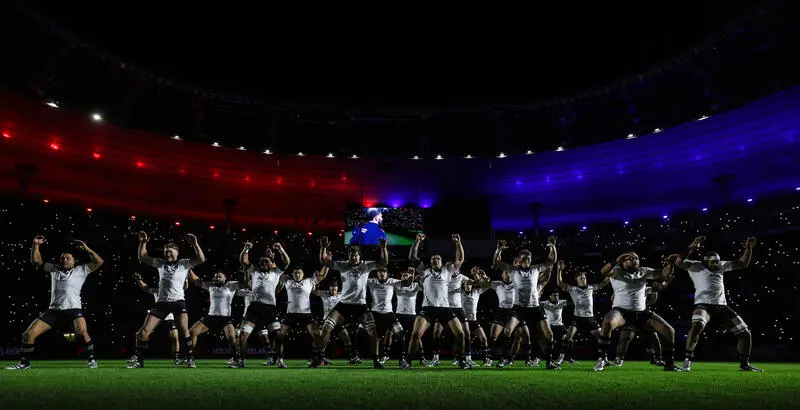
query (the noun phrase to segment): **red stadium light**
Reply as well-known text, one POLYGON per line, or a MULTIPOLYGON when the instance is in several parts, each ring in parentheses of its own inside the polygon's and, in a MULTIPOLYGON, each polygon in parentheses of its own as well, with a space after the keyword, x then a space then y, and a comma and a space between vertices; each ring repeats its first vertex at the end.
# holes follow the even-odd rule
POLYGON ((99 159, 101 158, 101 154, 97 152, 94 152, 92 155, 94 159, 99 159))
POLYGON ((214 230, 215 229, 215 225, 210 225, 209 228, 210 230, 214 230))
POLYGON ((251 180, 250 176, 245 176, 245 178, 244 178, 246 182, 251 182, 251 180))
POLYGON ((145 167, 145 163, 141 161, 137 161, 135 164, 136 166, 140 168, 144 168, 145 167))
POLYGON ((274 232, 275 235, 278 235, 278 231, 276 229, 274 232))
POLYGON ((310 187, 312 187, 312 188, 316 186, 316 184, 315 180, 311 180, 310 183, 310 187))
POLYGON ((186 170, 182 168, 181 168, 179 172, 183 175, 186 174, 186 170))
POLYGON ((314 234, 311 232, 306 233, 309 235, 307 236, 311 236, 314 234))
POLYGON ((341 181, 347 181, 347 177, 346 175, 342 175, 341 177, 341 181))
POLYGON ((367 200, 369 201, 365 201, 363 205, 367 208, 371 208, 374 207, 374 201, 373 201, 367 200))
POLYGON ((49 146, 51 150, 60 150, 60 146, 56 143, 51 143, 49 146))
POLYGON ((278 177, 276 181, 278 185, 281 185, 282 183, 282 178, 280 177, 278 177))
POLYGON ((215 169, 213 175, 214 178, 218 178, 220 176, 219 171, 215 169))
POLYGON ((91 208, 86 208, 86 211, 90 213, 94 210, 91 208))
POLYGON ((340 233, 337 235, 340 237, 344 236, 340 233))
POLYGON ((242 228, 242 232, 246 232, 247 231, 246 228, 242 228))
POLYGON ((44 199, 43 202, 44 203, 49 203, 49 200, 48 199, 44 199))
POLYGON ((181 226, 181 222, 179 221, 175 221, 175 225, 177 226, 181 226))
POLYGON ((2 136, 5 138, 10 138, 12 137, 9 131, 3 131, 2 136))
POLYGON ((133 220, 137 219, 136 218, 136 216, 135 215, 131 215, 130 219, 133 220))

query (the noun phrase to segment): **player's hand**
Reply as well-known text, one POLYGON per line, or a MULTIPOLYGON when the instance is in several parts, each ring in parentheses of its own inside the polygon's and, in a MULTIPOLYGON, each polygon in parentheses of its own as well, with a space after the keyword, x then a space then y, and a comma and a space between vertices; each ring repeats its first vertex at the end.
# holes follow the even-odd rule
POLYGON ((386 248, 387 246, 387 242, 386 238, 381 237, 380 239, 379 237, 379 246, 382 248, 386 248))
POLYGON ((517 267, 520 265, 520 259, 521 258, 517 257, 513 260, 512 265, 512 266, 517 267))
POLYGON ((700 246, 704 241, 705 243, 706 237, 704 236, 697 236, 690 245, 691 248, 695 248, 700 246))
POLYGON ((421 242, 425 240, 425 235, 422 233, 418 233, 416 236, 416 242, 421 242))
POLYGON ((284 250, 281 244, 277 242, 272 245, 272 248, 278 251, 284 250))
POLYGON ((323 261, 328 262, 332 261, 333 257, 333 254, 330 252, 326 252, 324 256, 323 261))
POLYGON ((555 246, 557 241, 557 237, 556 236, 552 236, 548 238, 547 246, 550 247, 555 246))
POLYGON ((324 237, 320 238, 320 245, 322 248, 326 248, 329 247, 330 243, 330 241, 328 237, 326 236, 322 236, 324 237))
POLYGON ((46 238, 42 235, 36 235, 38 236, 34 237, 33 242, 34 245, 41 245, 45 243, 46 242, 46 238))
POLYGON ((190 233, 186 234, 186 240, 192 245, 197 245, 198 241, 196 236, 193 234, 190 233))
POLYGON ((679 254, 670 254, 666 259, 667 262, 673 264, 675 264, 677 260, 680 256, 679 254))
POLYGON ((755 246, 757 242, 757 239, 754 237, 748 237, 745 241, 744 246, 747 250, 748 249, 752 250, 755 246))
POLYGON ((461 243, 461 239, 459 234, 452 234, 451 237, 454 243, 458 244, 461 243))
POLYGON ((75 240, 74 243, 77 248, 82 251, 86 251, 88 248, 88 247, 84 241, 79 240, 75 240))
POLYGON ((139 240, 141 242, 148 242, 149 240, 149 238, 146 232, 142 231, 141 230, 138 234, 139 240))
POLYGON ((563 271, 566 265, 564 261, 563 260, 559 260, 556 265, 558 270, 559 271, 563 271))
POLYGON ((134 273, 133 276, 136 281, 140 281, 142 280, 142 276, 138 273, 134 273))
POLYGON ((408 273, 413 277, 415 275, 416 271, 414 267, 408 267, 407 269, 407 273, 408 273))
POLYGON ((503 240, 499 240, 497 244, 497 249, 502 250, 504 250, 508 248, 508 245, 507 241, 503 240))
POLYGON ((250 250, 253 248, 253 243, 249 241, 245 241, 244 244, 244 248, 249 251, 250 250))

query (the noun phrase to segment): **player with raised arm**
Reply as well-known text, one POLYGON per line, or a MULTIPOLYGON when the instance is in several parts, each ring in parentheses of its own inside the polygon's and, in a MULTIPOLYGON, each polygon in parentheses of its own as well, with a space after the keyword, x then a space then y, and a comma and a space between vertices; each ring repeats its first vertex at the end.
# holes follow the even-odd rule
POLYGON ((31 369, 30 358, 34 350, 35 339, 50 329, 59 321, 71 321, 76 334, 82 338, 83 346, 86 351, 89 368, 98 368, 94 355, 94 348, 82 310, 81 290, 88 275, 97 270, 104 263, 103 259, 82 241, 76 239, 71 245, 88 254, 90 261, 86 264, 77 264, 76 258, 72 252, 63 252, 60 256, 58 264, 44 263, 40 251, 40 246, 46 242, 46 238, 38 234, 33 240, 31 255, 31 263, 51 275, 51 301, 47 310, 34 320, 22 335, 22 347, 18 364, 7 366, 9 370, 31 369))
POLYGON ((488 346, 488 340, 484 331, 477 319, 477 309, 480 297, 491 285, 491 281, 486 273, 476 266, 471 269, 471 275, 474 281, 464 281, 462 284, 462 304, 466 323, 461 325, 465 327, 465 339, 467 355, 467 359, 471 361, 472 343, 473 336, 477 338, 479 346, 484 358, 484 366, 491 366, 490 352, 488 346), (484 284, 483 286, 476 286, 476 282, 484 284))
MULTIPOLYGON (((471 336, 463 304, 462 294, 463 290, 462 288, 463 284, 471 282, 473 280, 457 271, 452 274, 453 276, 448 286, 448 301, 450 308, 454 315, 458 318, 463 330, 466 355, 466 359, 473 367, 478 365, 472 361, 471 356, 471 350, 466 348, 470 346, 471 336)), ((457 358, 454 357, 453 364, 457 365, 457 358)), ((438 360, 438 354, 436 359, 438 360)))
MULTIPOLYGON (((333 309, 341 300, 341 295, 339 292, 339 284, 336 280, 331 280, 331 276, 327 276, 329 282, 326 289, 320 289, 323 284, 318 284, 317 288, 313 293, 317 294, 321 299, 323 310, 323 315, 318 323, 312 325, 314 329, 312 345, 312 352, 316 354, 321 354, 323 365, 330 364, 326 358, 325 351, 317 351, 316 339, 321 333, 324 321, 333 309)), ((345 350, 348 354, 352 351, 351 339, 346 328, 339 326, 337 336, 344 346, 345 350)))
POLYGON ((408 358, 414 356, 419 348, 421 338, 430 325, 437 321, 448 326, 455 340, 455 353, 458 357, 458 366, 463 369, 469 369, 473 367, 466 361, 464 335, 461 323, 451 310, 448 300, 448 287, 453 278, 455 272, 459 270, 464 260, 464 251, 460 236, 454 233, 451 237, 456 246, 456 257, 454 262, 443 264, 441 255, 432 255, 430 259, 430 266, 426 267, 418 258, 418 249, 425 236, 419 233, 409 252, 409 260, 414 265, 422 283, 424 299, 422 305, 422 310, 415 320, 411 340, 407 354, 401 362, 401 368, 407 369, 411 367, 408 358))
MULTIPOLYGON (((524 321, 531 330, 536 330, 540 331, 539 340, 540 347, 547 361, 547 368, 553 370, 560 368, 553 361, 553 335, 539 302, 539 283, 543 282, 544 276, 549 278, 548 270, 557 262, 556 237, 549 237, 546 245, 549 250, 548 257, 542 264, 532 265, 532 253, 527 250, 521 250, 519 254, 519 266, 515 267, 502 261, 502 251, 506 248, 504 240, 499 242, 493 258, 495 266, 504 271, 508 272, 516 291, 515 312, 519 321, 524 321)), ((507 342, 503 344, 505 358, 498 363, 497 367, 502 368, 510 362, 511 356, 511 338, 516 327, 515 321, 509 321, 506 325, 503 335, 507 342)))
MULTIPOLYGON (((174 314, 171 313, 166 316, 162 324, 168 329, 168 333, 171 345, 171 350, 173 357, 173 363, 177 365, 185 364, 185 360, 180 358, 180 340, 177 328, 174 318, 174 314)), ((151 287, 145 283, 139 273, 135 273, 134 278, 139 289, 148 294, 153 295, 156 303, 158 299, 158 288, 151 287)), ((128 365, 137 361, 138 351, 135 351, 134 355, 128 360, 128 365)), ((149 315, 150 311, 148 310, 147 314, 149 315)), ((142 329, 144 326, 143 322, 142 329)))
POLYGON ((184 293, 184 284, 187 279, 189 270, 205 261, 204 254, 195 235, 187 234, 186 239, 192 246, 195 252, 195 257, 190 259, 178 259, 179 252, 177 244, 167 243, 163 248, 163 258, 153 258, 149 256, 147 251, 148 235, 144 232, 139 232, 139 239, 138 254, 139 261, 149 266, 157 268, 159 275, 158 297, 156 303, 150 311, 143 327, 138 334, 137 343, 137 361, 128 365, 127 368, 143 368, 150 337, 154 329, 171 313, 177 318, 178 330, 184 341, 185 352, 188 362, 188 354, 192 349, 192 340, 189 333, 187 312, 184 293))
POLYGON ((190 329, 190 333, 192 341, 192 348, 188 351, 187 368, 196 368, 194 357, 194 347, 197 343, 198 336, 212 330, 222 330, 225 338, 229 345, 230 353, 238 362, 239 354, 232 318, 232 302, 236 292, 242 287, 239 281, 228 281, 223 271, 219 269, 214 273, 213 281, 203 281, 190 270, 190 283, 209 292, 210 303, 207 315, 198 320, 190 329))
MULTIPOLYGON (((631 325, 627 325, 620 328, 620 331, 615 358, 612 366, 622 367, 624 364, 624 359, 630 344, 633 340, 637 332, 636 326, 631 325)), ((652 331, 642 331, 650 346, 647 350, 651 357, 651 364, 658 366, 663 366, 664 364, 662 357, 663 352, 661 346, 658 334, 652 331)), ((650 281, 646 288, 646 305, 648 308, 656 303, 658 296, 658 292, 664 289, 669 281, 650 281)), ((612 294, 612 304, 614 298, 612 294)))
MULTIPOLYGON (((694 352, 700 335, 710 320, 714 317, 721 320, 721 325, 737 337, 737 346, 741 371, 750 371, 759 372, 763 370, 753 366, 749 363, 752 344, 752 335, 745 322, 726 302, 723 273, 747 268, 751 262, 753 249, 758 241, 753 237, 749 237, 744 242, 742 255, 736 261, 721 261, 719 255, 712 251, 707 251, 702 261, 682 259, 677 255, 676 266, 687 271, 695 286, 694 310, 692 316, 692 325, 686 341, 684 367, 689 371, 694 357, 694 352)), ((698 250, 706 238, 702 236, 695 239, 690 247, 691 250, 698 250)))
POLYGON ((374 342, 377 345, 373 348, 379 351, 380 347, 378 345, 385 334, 388 341, 384 340, 381 362, 385 362, 390 356, 392 336, 402 337, 403 327, 395 313, 392 304, 392 300, 394 296, 397 284, 402 281, 393 278, 389 278, 387 267, 378 267, 375 278, 369 278, 367 286, 372 298, 371 315, 372 313, 376 326, 376 332, 378 336, 374 342))
MULTIPOLYGON (((501 280, 490 282, 489 286, 494 290, 498 299, 498 309, 495 314, 490 330, 490 346, 499 352, 499 356, 495 358, 499 364, 503 359, 505 351, 503 351, 504 339, 499 338, 503 335, 504 330, 507 325, 517 328, 519 324, 519 320, 516 315, 513 308, 516 298, 516 290, 514 285, 508 272, 503 270, 501 274, 501 280)), ((491 361, 490 359, 488 365, 492 365, 491 361)))
POLYGON ((281 276, 280 280, 285 286, 288 298, 287 314, 281 322, 281 328, 277 335, 277 345, 278 357, 277 366, 280 368, 287 368, 283 358, 286 337, 291 333, 293 329, 305 328, 313 338, 315 333, 312 324, 312 318, 310 300, 311 295, 317 284, 324 280, 329 268, 324 265, 321 271, 314 273, 310 278, 304 278, 304 272, 302 268, 298 266, 293 269, 291 276, 285 274, 281 276))
POLYGON ((686 371, 674 363, 674 329, 664 319, 646 308, 646 288, 648 279, 664 280, 671 277, 675 256, 671 256, 660 272, 655 269, 639 266, 640 260, 637 254, 633 252, 626 252, 618 257, 614 263, 606 263, 601 270, 601 275, 609 277, 614 291, 614 301, 611 309, 602 322, 598 346, 599 357, 594 368, 595 371, 602 371, 608 364, 607 355, 613 330, 626 324, 632 324, 636 327, 657 332, 662 342, 665 362, 664 371, 686 371))
MULTIPOLYGON (((565 340, 566 334, 566 329, 563 323, 563 309, 567 304, 567 300, 560 299, 560 296, 558 290, 554 290, 550 294, 548 299, 541 303, 545 313, 547 321, 553 333, 553 338, 555 343, 560 343, 555 346, 563 346, 563 344, 558 342, 565 340)), ((560 365, 563 361, 565 354, 563 349, 560 348, 555 361, 556 365, 560 365)))
MULTIPOLYGON (((352 245, 348 250, 348 261, 333 261, 328 249, 330 242, 326 236, 320 239, 320 262, 323 266, 327 266, 332 270, 340 272, 342 280, 341 300, 325 320, 322 331, 316 341, 318 352, 324 351, 329 341, 332 331, 344 322, 355 320, 363 324, 365 331, 372 341, 377 337, 374 318, 368 309, 366 301, 367 283, 370 272, 380 267, 387 266, 389 259, 385 240, 380 241, 381 260, 376 262, 366 261, 361 260, 360 248, 352 245)), ((374 350, 373 368, 383 368, 378 352, 374 350)), ((309 367, 317 367, 322 364, 322 357, 319 352, 316 358, 309 367)))
POLYGON ((562 352, 566 353, 568 363, 575 363, 574 352, 574 338, 578 331, 590 335, 597 341, 601 330, 599 325, 594 316, 594 308, 593 303, 594 293, 607 285, 610 281, 610 277, 604 277, 598 284, 588 284, 585 272, 580 271, 575 274, 576 285, 572 285, 563 281, 563 272, 566 266, 565 261, 559 261, 556 268, 557 274, 556 278, 558 287, 569 293, 574 304, 573 320, 567 331, 562 343, 562 352))
MULTIPOLYGON (((414 267, 408 267, 408 270, 402 272, 400 281, 395 284, 395 292, 397 299, 396 314, 400 323, 403 328, 402 339, 402 352, 407 352, 409 343, 410 343, 417 312, 416 313, 417 298, 418 294, 422 291, 422 287, 415 278, 416 271, 414 267)), ((402 367, 405 359, 404 354, 399 361, 399 366, 402 367)), ((421 352, 421 348, 417 349, 421 352)))
POLYGON ((276 243, 272 246, 279 254, 284 264, 283 268, 279 268, 272 257, 267 254, 260 258, 257 267, 250 262, 249 253, 253 246, 252 242, 246 242, 240 254, 240 263, 245 273, 245 279, 253 293, 252 300, 247 308, 247 312, 243 320, 242 328, 239 339, 240 360, 234 366, 242 368, 246 367, 246 362, 248 338, 255 328, 261 327, 268 332, 262 330, 265 346, 269 346, 268 333, 279 331, 281 327, 278 318, 279 313, 276 304, 276 293, 280 283, 280 279, 291 262, 290 258, 280 243, 276 243))

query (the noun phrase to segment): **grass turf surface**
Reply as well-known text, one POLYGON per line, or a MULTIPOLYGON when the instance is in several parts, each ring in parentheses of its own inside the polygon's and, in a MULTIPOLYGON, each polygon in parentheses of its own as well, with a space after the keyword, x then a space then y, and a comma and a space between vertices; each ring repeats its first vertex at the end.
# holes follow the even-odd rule
POLYGON ((713 408, 726 410, 743 408, 782 409, 795 408, 800 398, 800 364, 772 363, 753 363, 767 370, 763 373, 739 373, 737 363, 695 363, 692 373, 665 372, 645 362, 626 362, 623 368, 610 368, 600 374, 592 371, 593 362, 583 361, 573 365, 564 365, 561 371, 548 371, 541 368, 525 368, 520 361, 508 369, 482 368, 464 372, 447 363, 437 368, 422 368, 417 363, 411 371, 397 370, 395 360, 384 370, 372 370, 371 365, 349 366, 340 360, 334 361, 334 366, 320 369, 306 369, 305 361, 288 360, 289 369, 261 366, 261 360, 250 359, 246 369, 227 369, 223 359, 198 360, 196 369, 187 369, 165 360, 149 360, 144 369, 125 369, 124 360, 101 360, 99 369, 87 369, 84 361, 33 361, 33 369, 21 371, 0 370, 0 409, 40 409, 49 408, 86 410, 96 408, 133 409, 170 409, 281 408, 365 408, 370 407, 403 408, 481 408, 487 409, 532 407, 537 408, 631 408, 646 409, 713 408))

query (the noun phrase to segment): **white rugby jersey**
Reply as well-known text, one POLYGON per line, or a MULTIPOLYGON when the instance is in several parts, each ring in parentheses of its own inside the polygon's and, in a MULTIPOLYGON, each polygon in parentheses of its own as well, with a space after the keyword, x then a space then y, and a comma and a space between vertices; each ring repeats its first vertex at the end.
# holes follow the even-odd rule
POLYGON ((247 271, 251 278, 252 301, 270 305, 276 305, 276 290, 280 281, 281 276, 284 272, 277 268, 264 272, 257 268, 252 264, 248 266, 247 271))
POLYGON ((395 292, 395 286, 400 280, 392 278, 388 278, 386 282, 382 283, 376 278, 372 278, 368 280, 368 288, 372 296, 372 304, 371 311, 382 313, 392 313, 393 311, 392 300, 395 292))
POLYGON ((462 284, 465 281, 471 280, 466 276, 457 272, 452 279, 448 286, 448 302, 450 308, 463 308, 462 299, 462 284))
POLYGON ((243 318, 246 314, 253 296, 252 290, 244 288, 240 288, 235 294, 235 296, 242 297, 244 301, 244 305, 243 318))
POLYGON ((369 273, 377 268, 377 264, 373 261, 362 261, 353 267, 348 261, 334 261, 330 269, 340 272, 342 281, 341 298, 341 303, 347 304, 366 305, 367 280, 369 273))
POLYGON ((204 281, 202 284, 202 288, 208 291, 210 296, 210 303, 208 311, 209 316, 232 316, 232 304, 233 298, 238 290, 240 289, 240 285, 238 281, 230 281, 225 283, 221 286, 217 286, 214 282, 208 281, 204 281))
POLYGON ((723 277, 724 272, 732 271, 734 266, 732 261, 720 261, 719 268, 714 271, 709 270, 702 262, 691 260, 684 260, 684 263, 688 265, 687 271, 694 284, 695 289, 694 304, 701 304, 727 305, 723 277))
POLYGON ((513 308, 516 300, 516 291, 515 287, 513 283, 506 283, 502 281, 492 281, 491 283, 492 287, 496 293, 498 298, 498 307, 501 308, 508 309, 513 308))
POLYGON ((341 295, 337 293, 338 295, 332 296, 328 290, 319 290, 318 293, 322 301, 324 313, 324 317, 327 317, 333 309, 341 300, 341 295))
POLYGON ((319 281, 316 276, 296 281, 288 275, 283 275, 280 279, 286 288, 288 299, 287 313, 298 314, 311 314, 310 295, 319 281))
POLYGON ((82 303, 80 293, 83 285, 87 277, 90 273, 88 265, 76 265, 71 269, 64 271, 57 265, 46 262, 43 266, 44 271, 50 273, 51 279, 51 301, 48 309, 56 310, 77 309, 82 309, 82 303))
POLYGON ((191 268, 190 259, 181 259, 173 263, 166 262, 166 260, 158 258, 152 258, 152 266, 158 269, 159 276, 158 297, 156 302, 173 302, 180 301, 185 299, 184 290, 184 286, 188 273, 191 268))
POLYGON ((453 280, 454 271, 452 265, 444 265, 441 270, 437 272, 431 268, 426 268, 422 274, 423 300, 422 307, 434 307, 449 308, 448 291, 450 282, 453 280))
POLYGON ((599 290, 600 286, 596 284, 586 285, 586 288, 582 288, 577 286, 567 285, 567 288, 574 304, 574 316, 587 318, 594 317, 593 306, 593 295, 594 291, 599 290))
POLYGON ((547 300, 541 303, 545 311, 546 318, 549 325, 559 326, 563 326, 562 318, 563 308, 568 302, 565 300, 560 300, 555 304, 550 301, 551 300, 547 300))
POLYGON ((546 266, 540 264, 538 265, 533 265, 528 269, 524 269, 520 267, 514 268, 508 271, 516 290, 516 305, 523 307, 539 307, 539 296, 538 281, 540 272, 546 270, 546 266))
POLYGON ((477 310, 479 299, 481 294, 487 290, 486 288, 477 288, 473 287, 472 291, 468 292, 461 290, 462 294, 463 308, 465 313, 465 317, 467 321, 477 321, 477 310))
MULTIPOLYGON (((149 293, 154 296, 155 303, 156 302, 158 302, 158 288, 156 287, 157 288, 148 287, 148 293, 149 293)), ((164 319, 164 321, 174 320, 174 315, 173 313, 169 313, 164 319)), ((147 313, 150 313, 149 309, 147 313)))
POLYGON ((646 307, 646 297, 645 293, 647 284, 647 280, 653 278, 656 270, 648 267, 640 267, 632 273, 624 270, 619 267, 615 267, 610 280, 614 293, 613 307, 617 307, 632 311, 644 311, 646 307))
POLYGON ((407 287, 403 285, 402 281, 398 281, 395 285, 395 292, 397 299, 396 313, 399 314, 412 315, 416 315, 416 302, 418 293, 422 291, 422 287, 416 281, 412 281, 407 287))

